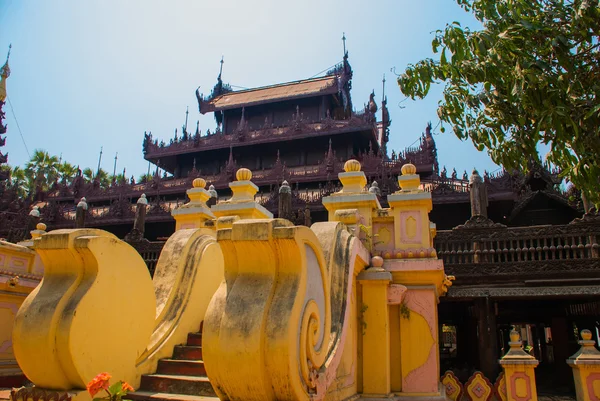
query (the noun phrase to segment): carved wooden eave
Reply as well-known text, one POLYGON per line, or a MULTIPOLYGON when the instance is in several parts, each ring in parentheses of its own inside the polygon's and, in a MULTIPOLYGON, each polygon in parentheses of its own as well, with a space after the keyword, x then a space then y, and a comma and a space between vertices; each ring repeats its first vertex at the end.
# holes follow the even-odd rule
MULTIPOLYGON (((121 183, 104 188, 96 188, 92 183, 88 183, 68 186, 60 182, 47 196, 48 200, 64 202, 73 201, 83 196, 90 202, 111 201, 118 197, 137 198, 143 193, 149 196, 154 196, 158 193, 162 196, 184 194, 197 174, 191 174, 188 178, 168 179, 156 178, 149 182, 136 184, 126 183, 121 183)), ((259 186, 279 185, 285 178, 294 183, 313 183, 335 181, 338 173, 343 171, 343 162, 325 155, 321 163, 317 165, 294 167, 289 168, 282 165, 274 165, 273 169, 258 170, 254 171, 253 180, 259 186)), ((366 161, 363 169, 368 177, 374 180, 379 180, 383 183, 380 178, 385 175, 393 185, 390 189, 391 193, 397 189, 396 176, 400 174, 401 166, 407 162, 416 164, 416 160, 404 160, 386 161, 380 156, 366 154, 362 157, 366 161)), ((216 189, 227 189, 231 178, 226 167, 221 173, 213 176, 202 175, 209 185, 214 185, 216 189)), ((417 164, 417 172, 424 173, 431 171, 431 164, 417 164)))
POLYGON ((473 216, 462 225, 456 226, 452 230, 479 230, 500 229, 505 229, 508 227, 502 224, 493 222, 492 220, 484 216, 479 215, 477 216, 473 216))
POLYGON ((446 273, 457 277, 453 287, 492 285, 503 286, 583 285, 600 284, 600 247, 598 243, 600 236, 600 217, 593 212, 566 225, 550 225, 510 228, 495 224, 485 217, 475 217, 461 227, 446 231, 439 231, 434 242, 438 255, 444 262, 446 273))
POLYGON ((529 189, 524 192, 520 194, 512 211, 510 216, 508 218, 509 222, 516 218, 537 196, 544 196, 557 202, 575 211, 578 211, 577 207, 571 204, 568 199, 566 195, 554 190, 550 189, 534 191, 529 189))
POLYGON ((591 209, 580 218, 576 218, 570 223, 569 224, 573 225, 590 224, 600 226, 600 216, 599 212, 595 209, 591 209))
POLYGON ((378 134, 374 122, 367 120, 361 116, 356 115, 351 118, 344 120, 325 119, 321 121, 299 125, 291 123, 281 127, 269 127, 253 130, 249 130, 244 133, 242 141, 239 135, 231 134, 214 134, 197 138, 193 136, 186 141, 178 141, 161 147, 156 141, 152 142, 146 140, 144 144, 144 159, 155 162, 162 158, 184 154, 195 153, 225 148, 253 145, 308 138, 326 135, 329 136, 364 131, 370 132, 375 143, 378 134))
POLYGON ((557 260, 510 262, 479 263, 459 264, 445 263, 445 273, 456 277, 453 286, 458 287, 485 283, 497 285, 509 283, 524 285, 529 281, 533 281, 542 278, 546 280, 564 280, 566 285, 565 273, 568 272, 568 278, 581 282, 595 280, 600 284, 600 259, 573 259, 571 260, 557 260))
POLYGON ((442 300, 449 299, 458 299, 483 298, 487 297, 504 299, 511 298, 544 298, 567 297, 583 297, 596 296, 600 295, 600 286, 596 285, 586 286, 570 286, 548 287, 486 287, 464 288, 456 287, 454 284, 442 300))

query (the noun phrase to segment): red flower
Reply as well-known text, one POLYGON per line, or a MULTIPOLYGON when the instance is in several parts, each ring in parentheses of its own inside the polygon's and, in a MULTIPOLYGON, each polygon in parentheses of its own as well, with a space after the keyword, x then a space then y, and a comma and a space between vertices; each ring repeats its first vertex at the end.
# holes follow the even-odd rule
POLYGON ((128 384, 129 383, 123 381, 122 384, 122 391, 126 392, 133 391, 134 391, 134 388, 128 384))
POLYGON ((102 390, 107 390, 109 387, 109 382, 111 375, 105 372, 99 374, 94 378, 87 384, 87 390, 92 397, 102 390))

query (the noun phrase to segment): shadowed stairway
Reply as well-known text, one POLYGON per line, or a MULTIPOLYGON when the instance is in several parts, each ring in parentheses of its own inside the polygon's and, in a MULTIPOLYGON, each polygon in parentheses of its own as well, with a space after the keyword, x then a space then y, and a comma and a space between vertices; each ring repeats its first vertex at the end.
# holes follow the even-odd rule
POLYGON ((140 388, 136 392, 128 394, 126 398, 137 401, 160 400, 170 401, 177 400, 188 401, 217 400, 216 395, 207 376, 202 358, 202 326, 199 333, 189 333, 186 345, 178 345, 174 347, 173 358, 159 360, 156 374, 142 375, 140 388))

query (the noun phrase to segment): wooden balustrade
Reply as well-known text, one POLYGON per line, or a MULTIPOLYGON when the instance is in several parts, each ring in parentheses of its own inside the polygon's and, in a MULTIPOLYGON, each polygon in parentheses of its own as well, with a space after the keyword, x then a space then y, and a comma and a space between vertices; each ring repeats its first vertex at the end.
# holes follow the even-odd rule
POLYGON ((600 269, 599 257, 600 219, 599 215, 587 215, 566 225, 542 226, 511 228, 480 218, 478 223, 471 221, 452 230, 438 232, 434 242, 438 256, 451 271, 458 276, 473 275, 522 273, 527 274, 556 272, 569 266, 576 271, 600 269))
POLYGON ((139 242, 130 242, 129 244, 135 249, 136 249, 146 264, 152 278, 161 252, 165 244, 165 241, 141 241, 139 242))

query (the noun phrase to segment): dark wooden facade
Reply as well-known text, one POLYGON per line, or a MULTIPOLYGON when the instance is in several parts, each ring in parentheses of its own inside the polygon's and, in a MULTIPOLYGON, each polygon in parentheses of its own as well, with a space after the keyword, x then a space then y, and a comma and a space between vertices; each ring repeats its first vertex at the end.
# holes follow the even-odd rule
MULTIPOLYGON (((228 185, 238 168, 245 167, 253 170, 253 182, 260 187, 257 201, 277 215, 278 188, 285 179, 292 188, 293 210, 310 210, 312 222, 327 218, 320 199, 339 189, 338 176, 346 159, 353 158, 360 160, 370 185, 376 180, 385 206, 385 195, 398 189, 396 178, 403 164, 409 162, 416 165, 425 188, 432 192, 435 207, 430 217, 440 229, 449 229, 466 221, 470 216, 468 175, 439 168, 435 141, 429 125, 415 147, 388 154, 387 146, 390 134, 390 122, 385 96, 378 105, 373 93, 360 111, 354 110, 351 93, 352 70, 346 55, 341 63, 321 77, 235 92, 219 78, 209 97, 196 92, 200 113, 214 113, 217 129, 203 133, 198 126, 192 134, 186 126, 170 140, 160 140, 149 133, 144 134, 143 157, 155 165, 154 176, 148 182, 119 181, 103 189, 97 181, 85 182, 81 174, 71 182, 55 182, 47 193, 34 194, 44 222, 52 229, 74 226, 75 206, 83 196, 89 205, 85 225, 105 228, 123 238, 133 225, 135 201, 145 192, 149 202, 146 236, 152 240, 170 235, 175 228, 170 212, 187 199, 185 193, 194 178, 201 176, 215 189, 222 200, 230 196, 228 185)), ((582 213, 576 197, 561 191, 556 171, 534 166, 528 175, 503 171, 495 175, 484 175, 489 197, 489 215, 492 220, 511 226, 525 226, 535 224, 565 224, 582 213)), ((7 237, 12 229, 14 238, 24 233, 14 231, 26 225, 27 216, 33 201, 20 199, 9 187, 3 198, 0 236, 7 237)))

